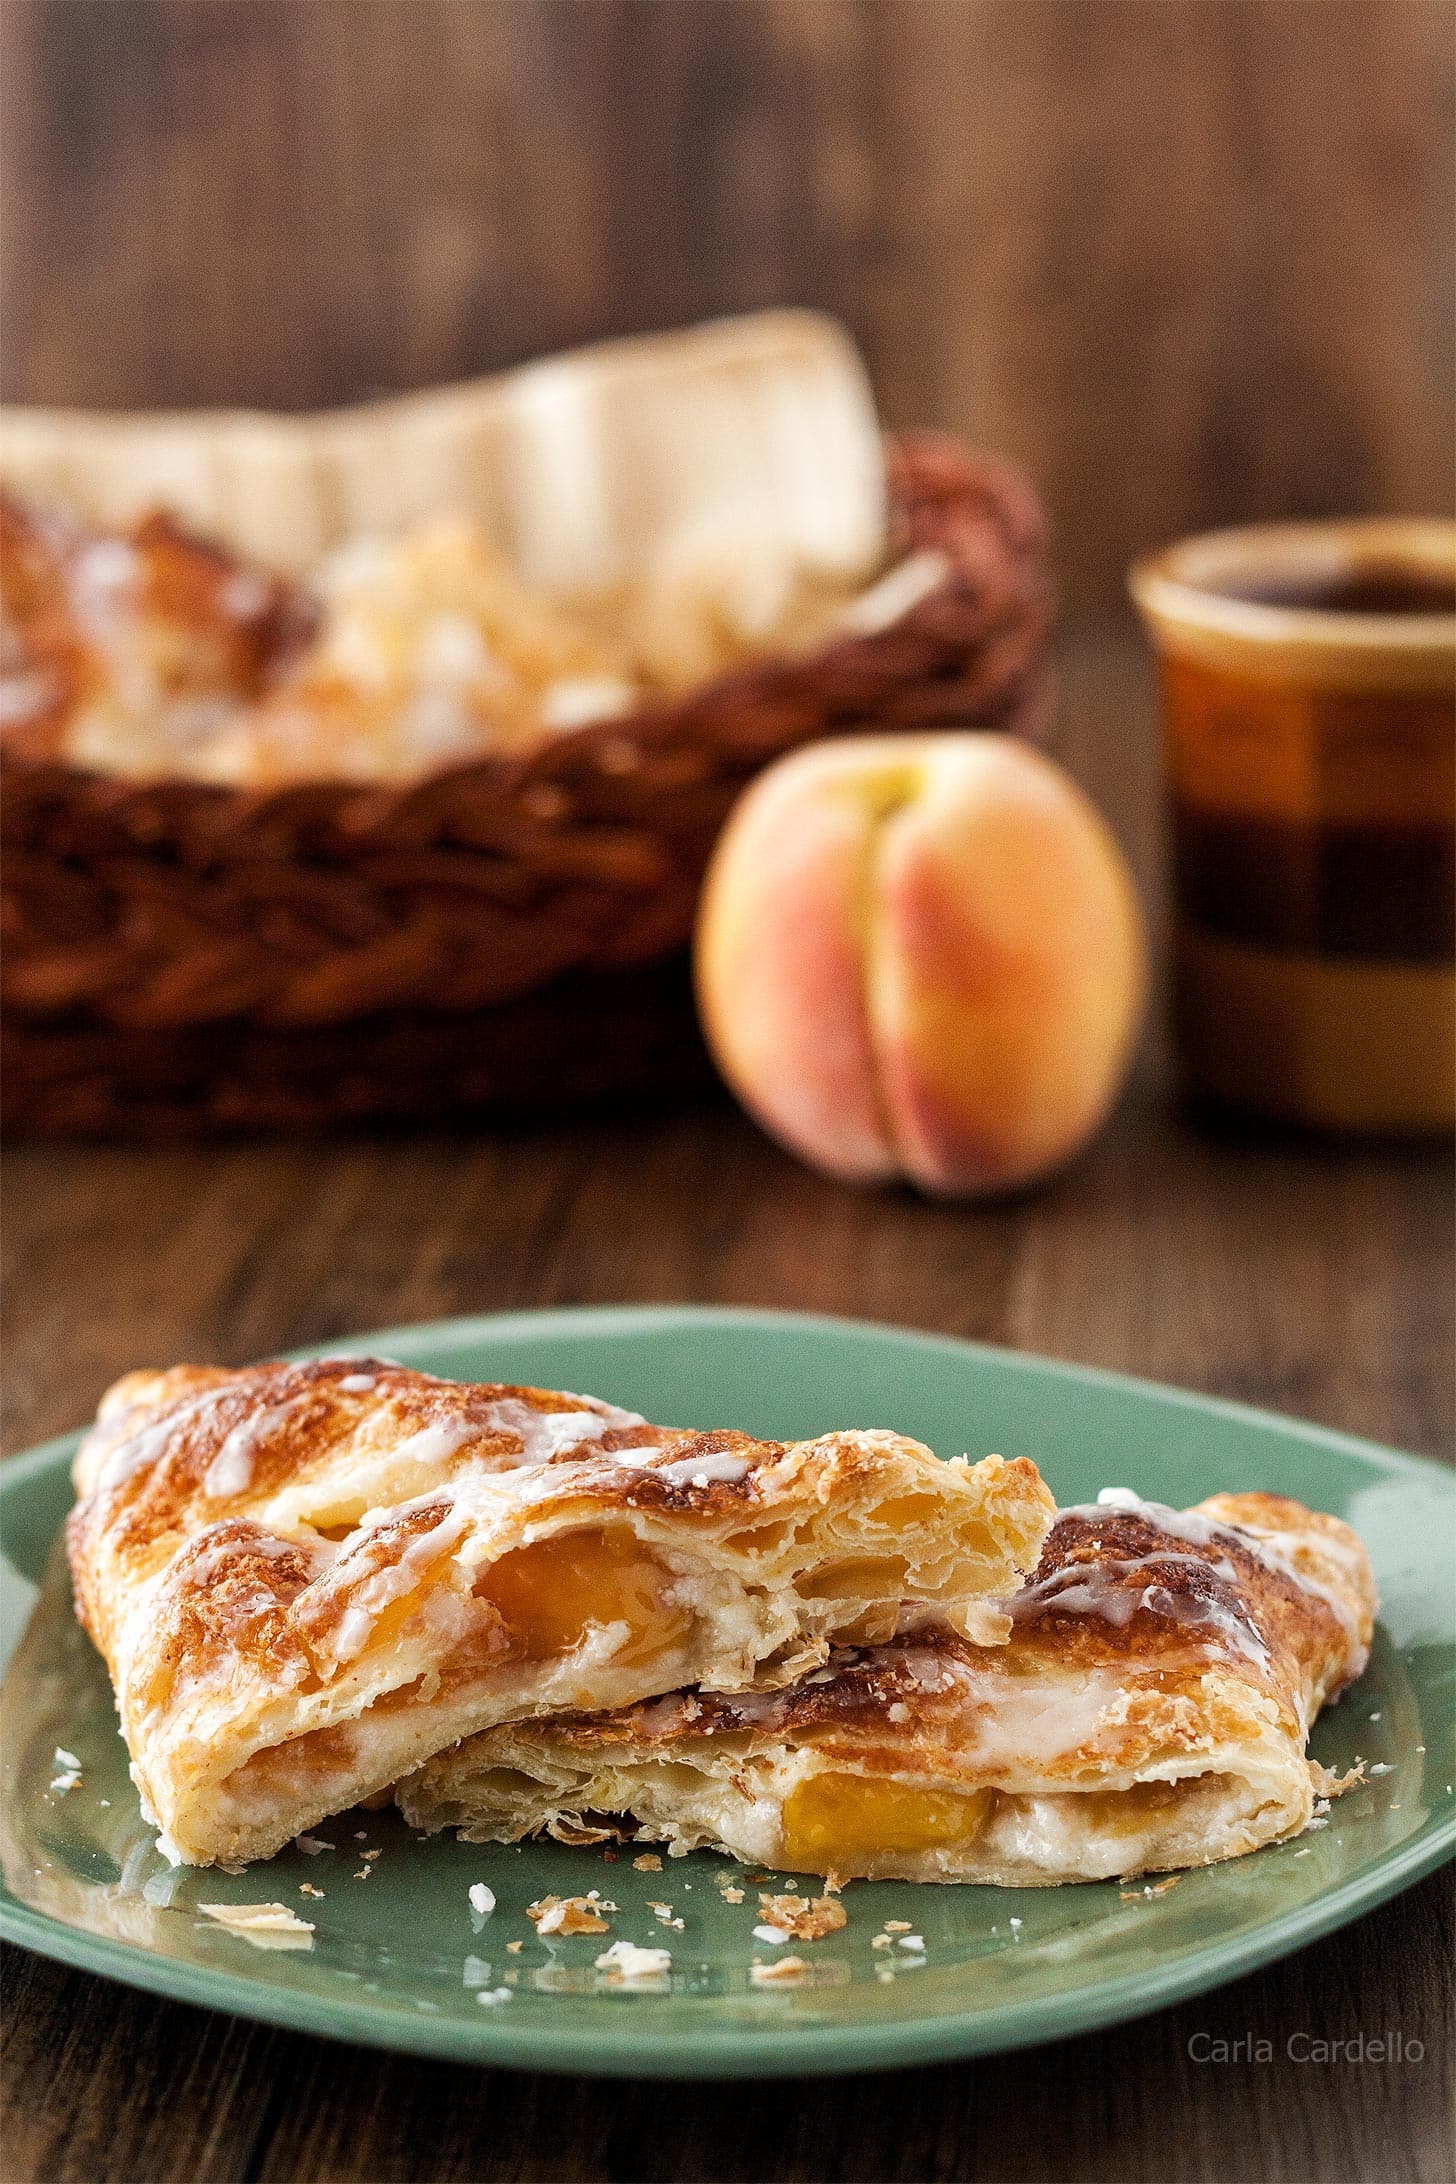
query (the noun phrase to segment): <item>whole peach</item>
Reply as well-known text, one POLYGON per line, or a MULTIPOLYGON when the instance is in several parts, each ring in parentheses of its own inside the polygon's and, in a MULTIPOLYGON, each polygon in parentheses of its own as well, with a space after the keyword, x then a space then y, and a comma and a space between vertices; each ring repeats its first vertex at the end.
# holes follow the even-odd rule
POLYGON ((726 1079, 769 1132, 813 1165, 850 1181, 905 1175, 933 1194, 968 1195, 1015 1188, 1069 1158, 1107 1114, 1126 1067, 1144 1001, 1146 952, 1137 896, 1121 851, 1097 812, 1058 764, 1017 738, 969 732, 849 738, 809 746, 771 767, 742 796, 719 839, 705 882, 696 939, 696 985, 705 1034, 726 1079))

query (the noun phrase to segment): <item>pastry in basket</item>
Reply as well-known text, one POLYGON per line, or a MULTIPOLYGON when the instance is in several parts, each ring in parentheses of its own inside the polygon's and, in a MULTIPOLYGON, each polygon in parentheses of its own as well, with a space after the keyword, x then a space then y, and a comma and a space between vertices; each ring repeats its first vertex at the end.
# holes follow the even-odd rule
MULTIPOLYGON (((524 584, 476 524, 454 517, 421 522, 392 537, 360 538, 333 551, 304 583, 275 577, 155 512, 125 532, 90 531, 73 517, 0 495, 3 732, 11 749, 138 780, 173 776, 262 791, 318 779, 405 782, 488 756, 521 756, 557 736, 708 682, 758 653, 795 652, 875 624, 877 594, 760 565, 751 541, 722 526, 665 549, 629 588, 569 603, 524 584)), ((944 563, 923 556, 922 583, 938 581, 944 563)), ((887 581, 903 584, 908 562, 887 581)))
POLYGON ((455 1383, 375 1360, 338 1359, 231 1371, 192 1367, 130 1375, 110 1391, 77 1458, 68 1544, 79 1614, 108 1662, 143 1804, 176 1858, 202 1864, 267 1856, 307 1826, 382 1789, 447 1745, 506 1718, 567 1708, 607 1710, 690 1682, 709 1690, 782 1682, 815 1670, 835 1642, 876 1641, 935 1619, 993 1640, 1009 1629, 998 1603, 1035 1560, 1053 1504, 1029 1461, 940 1462, 920 1445, 884 1431, 840 1432, 788 1447, 735 1433, 660 1428, 594 1399, 526 1388, 455 1383))
POLYGON ((314 608, 302 588, 239 562, 225 551, 191 536, 165 514, 152 514, 123 534, 97 531, 55 509, 37 507, 0 491, 0 725, 8 749, 31 759, 59 759, 80 767, 141 777, 190 773, 217 737, 309 641, 314 608))
POLYGON ((953 1632, 908 1632, 883 1645, 835 1651, 827 1666, 780 1690, 731 1694, 685 1691, 607 1716, 580 1713, 503 1725, 435 1758, 398 1788, 406 1818, 423 1827, 457 1826, 470 1840, 511 1841, 542 1829, 572 1842, 621 1830, 680 1851, 706 1845, 767 1867, 852 1876, 1033 1886, 1208 1864, 1295 1834, 1310 1822, 1319 1796, 1345 1787, 1305 1758, 1310 1721, 1365 1665, 1376 1598, 1366 1550, 1345 1524, 1278 1497, 1222 1494, 1183 1514, 1127 1496, 1059 1516, 1033 1578, 1012 1601, 1013 1636, 1004 1646, 982 1647, 953 1632))
POLYGON ((449 764, 528 750, 551 735, 624 712, 639 694, 625 651, 545 596, 523 585, 472 524, 446 519, 416 526, 392 539, 365 539, 339 549, 315 573, 322 611, 315 640, 260 703, 242 710, 196 759, 197 776, 235 786, 269 788, 304 779, 410 780, 449 764))
POLYGON ((444 520, 341 548, 318 569, 313 587, 272 577, 154 513, 127 532, 102 533, 6 496, 0 504, 4 570, 4 731, 12 747, 129 778, 176 776, 264 790, 306 779, 410 780, 446 764, 528 748, 555 733, 621 712, 638 694, 623 651, 580 619, 522 584, 471 524, 444 520))

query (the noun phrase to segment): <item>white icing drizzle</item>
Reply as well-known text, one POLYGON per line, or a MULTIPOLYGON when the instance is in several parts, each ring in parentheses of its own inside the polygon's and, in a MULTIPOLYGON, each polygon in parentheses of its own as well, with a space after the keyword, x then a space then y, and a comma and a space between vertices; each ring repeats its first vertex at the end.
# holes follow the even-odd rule
MULTIPOLYGON (((694 1699, 681 1693, 671 1693, 643 1705, 635 1711, 634 1726, 640 1733, 652 1737, 671 1734, 696 1718, 701 1709, 694 1699)), ((776 1704, 781 1694, 774 1692, 727 1695, 723 1702, 748 1716, 751 1706, 776 1704)))
POLYGON ((427 1424, 400 1442, 392 1452, 392 1463, 432 1464, 446 1461, 462 1447, 492 1429, 476 1420, 452 1418, 427 1424))
MULTIPOLYGON (((169 1565, 169 1572, 177 1568, 184 1556, 188 1556, 185 1573, 188 1583, 206 1584, 215 1576, 220 1568, 243 1553, 274 1559, 282 1558, 309 1551, 283 1539, 258 1532, 210 1539, 204 1534, 191 1550, 184 1546, 169 1565)), ((331 1549, 332 1543, 325 1542, 321 1546, 331 1549)))
MULTIPOLYGON (((396 1560, 377 1570, 353 1589, 333 1638, 333 1652, 340 1661, 351 1659, 368 1644, 376 1621, 393 1600, 414 1589, 420 1572, 456 1543, 469 1522, 466 1510, 454 1503, 432 1528, 413 1539, 396 1560)), ((370 1530, 376 1533, 380 1525, 399 1518, 401 1510, 387 1511, 370 1530)))
POLYGON ((473 1432, 502 1431, 514 1435, 522 1443, 519 1453, 507 1459, 493 1459, 512 1468, 536 1467, 550 1463, 553 1459, 587 1443, 599 1440, 610 1430, 643 1425, 646 1421, 639 1415, 607 1405, 560 1411, 538 1411, 517 1397, 506 1397, 489 1407, 488 1423, 475 1425, 473 1432))
POLYGON ((1184 1553, 1164 1552, 1150 1555, 1070 1564, 1052 1572, 1047 1578, 1025 1586, 1012 1600, 1012 1616, 1019 1621, 1032 1621, 1045 1608, 1097 1616, 1112 1627, 1125 1627, 1141 1609, 1182 1625, 1207 1624, 1262 1669, 1269 1665, 1269 1650, 1246 1611, 1231 1609, 1221 1602, 1173 1592, 1156 1581, 1135 1591, 1112 1581, 1143 1569, 1175 1563, 1230 1579, 1236 1575, 1231 1565, 1184 1553))
POLYGON ((1011 1771, 1024 1764, 1041 1769, 1074 1752, 1098 1735, 1108 1711, 1125 1703, 1127 1678, 1122 1668, 1110 1667, 1057 1676, 1010 1677, 961 1669, 946 1679, 960 1686, 956 1704, 964 1709, 964 1724, 959 1734, 961 1751, 979 1767, 1011 1771))
MULTIPOLYGON (((954 1693, 960 1750, 967 1761, 979 1768, 1013 1774, 1023 1767, 1043 1770, 1094 1739, 1125 1702, 1128 1682, 1122 1668, 1109 1666, 1055 1676, 1016 1677, 993 1673, 920 1649, 895 1649, 891 1653, 872 1650, 862 1657, 866 1666, 907 1669, 911 1682, 924 1692, 954 1693)), ((777 1691, 753 1691, 725 1696, 719 1703, 747 1728, 774 1727, 781 1721, 801 1684, 777 1691)), ((695 1710, 678 1694, 636 1710, 638 1731, 650 1736, 692 1734, 695 1710)), ((901 1724, 911 1718, 913 1706, 898 1700, 889 1710, 889 1718, 901 1724)), ((802 1748, 808 1771, 814 1771, 813 1745, 802 1748)))
MULTIPOLYGON (((1318 1577, 1298 1567, 1290 1551, 1300 1543, 1296 1536, 1276 1529, 1255 1529, 1241 1522, 1213 1518, 1195 1511, 1181 1512, 1161 1503, 1146 1501, 1125 1489, 1112 1488, 1101 1491, 1097 1504, 1075 1505, 1059 1512, 1059 1517, 1075 1516, 1094 1521, 1109 1508, 1134 1514, 1171 1537, 1203 1548, 1224 1548, 1231 1540, 1255 1558, 1328 1606, 1341 1624, 1357 1657, 1363 1657, 1357 1613, 1340 1593, 1318 1577)), ((1236 1584, 1238 1574, 1225 1555, 1206 1565, 1236 1584)), ((1348 1551, 1341 1555, 1340 1543, 1319 1535, 1319 1546, 1336 1560, 1354 1560, 1348 1551)))
MULTIPOLYGON (((1294 1560, 1294 1551, 1301 1542, 1298 1536, 1276 1530, 1255 1530, 1241 1525, 1229 1527, 1256 1557, 1326 1605, 1335 1616, 1347 1636, 1356 1663, 1363 1665, 1366 1649, 1362 1638, 1358 1613, 1342 1593, 1311 1572, 1300 1568, 1294 1560)), ((1322 1533, 1318 1537, 1319 1550, 1349 1567, 1353 1588, 1357 1566, 1356 1552, 1322 1533)))
POLYGON ((777 1718, 783 1710, 785 1704, 799 1686, 791 1685, 780 1689, 748 1690, 723 1695, 715 1704, 731 1710, 734 1717, 748 1725, 755 1725, 777 1718))
POLYGON ((353 1373, 341 1378, 336 1384, 339 1391, 349 1393, 362 1393, 372 1391, 377 1384, 375 1376, 369 1374, 353 1373))
POLYGON ((96 1479, 96 1491, 109 1491, 122 1483, 136 1471, 159 1460, 165 1454, 180 1430, 234 1391, 235 1383, 227 1382, 205 1389, 179 1405, 170 1405, 159 1415, 149 1412, 144 1421, 115 1444, 106 1457, 96 1479))
POLYGON ((698 1457, 682 1457, 658 1468, 657 1476, 672 1485, 706 1486, 711 1480, 739 1484, 748 1474, 752 1466, 742 1454, 729 1451, 717 1451, 698 1457))
POLYGON ((251 1483, 255 1452, 280 1425, 293 1406, 290 1401, 257 1411, 228 1432, 210 1463, 203 1479, 204 1497, 215 1500, 244 1494, 251 1483))
POLYGON ((907 1647, 897 1652, 894 1658, 915 1685, 923 1691, 932 1692, 946 1690, 957 1680, 953 1669, 940 1654, 932 1649, 907 1647))

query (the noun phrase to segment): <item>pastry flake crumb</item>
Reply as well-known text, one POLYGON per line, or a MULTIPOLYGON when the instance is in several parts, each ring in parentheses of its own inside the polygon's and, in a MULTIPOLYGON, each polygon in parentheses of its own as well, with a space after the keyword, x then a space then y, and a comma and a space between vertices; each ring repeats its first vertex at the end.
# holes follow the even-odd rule
POLYGON ((658 1854, 645 1853, 634 1858, 632 1862, 635 1870, 642 1872, 658 1872, 662 1870, 662 1859, 658 1854))
POLYGON ((603 1901, 595 1889, 586 1895, 566 1898, 549 1895, 527 1906, 527 1914, 542 1937, 559 1933, 565 1936, 610 1932, 610 1925, 602 1913, 616 1910, 618 1906, 603 1901))
POLYGON ((301 1920, 292 1909, 282 1904, 270 1903, 238 1905, 199 1903, 196 1909, 257 1947, 268 1949, 311 1949, 315 1930, 311 1923, 301 1920))
POLYGON ((780 1946, 792 1938, 788 1928, 765 1924, 756 1924, 752 1930, 754 1938, 774 1946, 780 1946))
POLYGON ((922 1936, 912 1933, 908 1933, 898 1936, 898 1946, 908 1951, 923 1953, 925 1949, 925 1943, 922 1936))
POLYGON ((333 1849, 334 1845, 324 1839, 305 1834, 294 1838, 294 1848, 311 1857, 333 1849))
MULTIPOLYGON (((1366 1763, 1359 1759, 1343 1775, 1325 1767, 1318 1762, 1309 1762, 1314 1788, 1325 1801, 1338 1796, 1365 1780, 1366 1763)), ((1394 1770, 1388 1764, 1378 1763, 1368 1769, 1372 1776, 1390 1773, 1394 1770)))
POLYGON ((1156 1883, 1148 1883, 1138 1887, 1120 1891, 1120 1901, 1127 1902, 1155 1899, 1167 1893, 1178 1884, 1181 1876, 1175 1873, 1156 1883))
POLYGON ((744 1900, 744 1889, 729 1884, 721 1886, 722 1901, 729 1904, 741 1904, 744 1900))
POLYGON ((366 1880, 370 1878, 374 1869, 371 1865, 361 1865, 361 1867, 354 1871, 353 1876, 356 1880, 366 1880))
POLYGON ((901 1919, 889 1919, 884 1922, 883 1930, 887 1933, 892 1934, 905 1933, 911 1931, 911 1922, 901 1919))
POLYGON ((506 1952, 513 1955, 519 1955, 523 1947, 522 1939, 514 1939, 506 1943, 506 1952))
POLYGON ((824 1877, 823 1886, 823 1895, 828 1896, 836 1896, 842 1894, 845 1884, 845 1880, 843 1876, 831 1869, 824 1877))
POLYGON ((57 1746, 54 1750, 53 1762, 58 1768, 79 1773, 83 1764, 79 1757, 64 1747, 57 1746))
POLYGON ((765 1964, 755 1959, 750 1968, 750 1982, 755 1985, 783 1983, 794 1983, 807 1975, 810 1969, 806 1961, 799 1956, 790 1955, 765 1964))
POLYGON ((811 1899, 792 1893, 777 1895, 761 1893, 759 1899, 760 1909, 773 1927, 783 1930, 786 1938, 809 1942, 816 1941, 830 1933, 844 1928, 847 1923, 847 1913, 842 1903, 828 1894, 811 1899))
POLYGON ((672 1907, 669 1903, 649 1902, 648 1907, 660 1923, 677 1931, 684 1931, 684 1920, 680 1917, 674 1917, 672 1907))
POLYGON ((50 1790, 59 1795, 67 1794, 81 1783, 82 1775, 79 1768, 70 1768, 58 1773, 51 1781, 49 1785, 50 1790))
POLYGON ((482 1919, 490 1918, 496 1907, 496 1899, 492 1890, 484 1883, 478 1882, 471 1885, 468 1890, 468 1899, 471 1910, 482 1919))
POLYGON ((382 1857, 383 1851, 379 1848, 365 1850, 361 1855, 363 1863, 373 1863, 382 1857))
POLYGON ((879 1933, 872 1938, 871 1947, 876 1951, 888 1949, 892 1946, 893 1937, 886 1933, 879 1933))
POLYGON ((313 1898, 322 1899, 325 1892, 321 1889, 308 1882, 304 1882, 299 1885, 299 1892, 313 1898))
POLYGON ((618 1941, 595 1958, 595 1967, 606 1973, 610 1984, 629 1984, 649 1980, 660 1980, 669 1972, 672 1960, 670 1951, 662 1947, 642 1947, 627 1941, 618 1941))

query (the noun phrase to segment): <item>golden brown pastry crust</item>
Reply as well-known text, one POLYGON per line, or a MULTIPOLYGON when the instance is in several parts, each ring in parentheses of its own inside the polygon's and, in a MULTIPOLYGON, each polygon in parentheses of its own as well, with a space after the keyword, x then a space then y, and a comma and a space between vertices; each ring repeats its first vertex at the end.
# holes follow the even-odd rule
POLYGON ((915 1633, 881 1647, 835 1653, 828 1668, 775 1693, 679 1693, 608 1718, 577 1715, 504 1727, 440 1755, 400 1786, 400 1804, 415 1825, 458 1825, 470 1839, 511 1839, 537 1828, 568 1834, 627 1815, 641 1837, 684 1849, 706 1844, 782 1869, 1029 1885, 1214 1862, 1303 1829, 1314 1811, 1318 1780, 1304 1756, 1309 1722, 1365 1665, 1376 1598, 1367 1555, 1348 1526, 1276 1496, 1220 1495, 1183 1514, 1148 1504, 1073 1509, 1057 1519, 1032 1578, 1011 1604, 1014 1630, 1009 1645, 981 1648, 951 1634, 915 1633), (902 1790, 968 1825, 966 1839, 833 1847, 832 1819, 795 1853, 792 1800, 805 1782, 843 1778, 902 1790))
POLYGON ((886 1432, 840 1433, 790 1447, 741 1434, 655 1427, 595 1399, 517 1387, 452 1383, 374 1359, 335 1359, 228 1371, 193 1367, 130 1375, 111 1391, 77 1457, 68 1542, 79 1614, 109 1663, 137 1782, 171 1849, 191 1863, 267 1856, 301 1829, 383 1787, 445 1745, 500 1719, 567 1706, 614 1707, 689 1681, 710 1688, 789 1680, 820 1662, 836 1639, 888 1637, 903 1620, 945 1615, 990 1637, 1006 1624, 990 1600, 1031 1563, 1051 1515, 1051 1499, 1030 1463, 941 1464, 924 1448, 886 1432), (571 1629, 539 1643, 522 1631, 564 1583, 589 1604, 560 1609, 571 1629))

